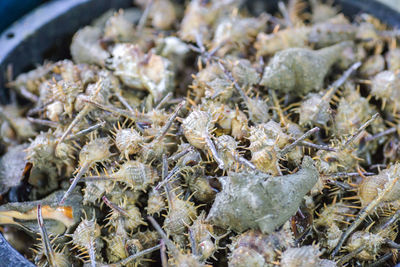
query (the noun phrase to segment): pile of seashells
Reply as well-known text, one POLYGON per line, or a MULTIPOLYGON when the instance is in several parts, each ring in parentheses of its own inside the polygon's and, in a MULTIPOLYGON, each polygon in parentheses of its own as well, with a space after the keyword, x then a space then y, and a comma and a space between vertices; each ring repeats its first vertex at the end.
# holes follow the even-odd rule
POLYGON ((241 0, 191 0, 185 7, 169 0, 135 0, 136 8, 108 12, 75 34, 70 47, 72 59, 46 63, 9 81, 12 103, 0 108, 1 132, 0 189, 1 196, 0 221, 2 232, 11 244, 38 266, 277 266, 393 265, 397 262, 400 245, 397 226, 400 213, 400 50, 397 46, 399 34, 368 14, 362 14, 351 21, 340 13, 340 7, 322 3, 318 0, 279 2, 279 14, 248 15, 241 0))

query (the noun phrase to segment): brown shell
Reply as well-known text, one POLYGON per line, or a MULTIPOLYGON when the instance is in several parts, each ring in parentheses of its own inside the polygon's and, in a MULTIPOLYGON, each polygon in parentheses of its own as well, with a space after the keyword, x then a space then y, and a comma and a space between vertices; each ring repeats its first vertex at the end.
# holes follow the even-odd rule
POLYGON ((111 175, 114 178, 126 184, 134 190, 137 191, 146 191, 148 187, 159 179, 156 171, 150 166, 145 164, 138 161, 133 161, 129 160, 131 161, 127 161, 121 165, 119 170, 111 175))
POLYGON ((293 241, 293 236, 291 236, 290 231, 285 231, 283 228, 280 232, 269 234, 271 235, 262 234, 260 231, 250 230, 242 234, 233 242, 232 253, 229 258, 229 266, 245 266, 248 261, 254 262, 256 266, 265 266, 274 262, 277 262, 279 258, 277 251, 281 251, 292 245, 293 241))
POLYGON ((111 191, 113 188, 113 182, 109 181, 96 181, 92 182, 87 182, 85 188, 82 190, 84 190, 84 194, 83 195, 84 199, 83 201, 85 205, 89 204, 89 203, 93 204, 99 201, 103 195, 107 192, 111 191))
POLYGON ((212 201, 215 198, 216 192, 212 187, 210 184, 209 180, 204 176, 199 176, 190 181, 188 185, 189 185, 189 189, 193 192, 193 196, 198 200, 204 203, 208 203, 212 201))
MULTIPOLYGON (((363 206, 367 205, 377 197, 379 193, 379 191, 384 189, 388 183, 394 179, 399 177, 400 173, 400 164, 395 164, 379 173, 378 175, 369 176, 363 180, 359 187, 359 196, 363 206)), ((390 202, 400 199, 400 182, 396 181, 394 185, 390 191, 386 192, 383 197, 383 201, 390 202)))
POLYGON ((275 147, 273 146, 268 146, 270 147, 265 147, 262 149, 252 153, 252 156, 251 161, 257 168, 258 169, 264 172, 274 174, 272 175, 276 175, 279 173, 278 166, 278 154, 275 147))
POLYGON ((350 236, 346 246, 346 250, 350 252, 354 251, 362 246, 366 246, 361 252, 357 253, 356 258, 366 261, 375 260, 379 253, 381 246, 384 242, 384 237, 379 235, 367 232, 357 231, 350 236))
POLYGON ((185 201, 175 197, 171 202, 171 206, 169 207, 169 211, 164 223, 164 228, 168 234, 174 235, 179 234, 183 234, 187 226, 192 224, 192 220, 197 216, 196 208, 193 203, 189 201, 185 201))
POLYGON ((128 205, 128 206, 124 208, 127 213, 127 215, 128 216, 124 217, 124 225, 126 230, 131 232, 132 231, 136 230, 140 225, 147 225, 143 220, 139 208, 134 205, 128 205))
POLYGON ((203 149, 206 145, 205 140, 206 135, 208 135, 214 126, 211 115, 207 112, 198 110, 195 110, 189 114, 187 118, 183 121, 182 126, 183 131, 186 138, 190 144, 199 149, 203 149))
POLYGON ((378 190, 383 188, 387 181, 386 177, 385 177, 381 175, 376 175, 378 176, 370 176, 363 180, 360 185, 359 188, 359 196, 361 200, 363 206, 365 206, 375 199, 378 194, 378 190))
POLYGON ((95 240, 100 236, 100 226, 93 220, 89 220, 85 219, 81 221, 81 222, 77 227, 74 232, 72 236, 72 242, 80 248, 87 249, 94 245, 95 240))
POLYGON ((166 206, 165 197, 162 196, 157 190, 153 189, 153 190, 149 192, 149 196, 148 198, 146 210, 147 210, 147 214, 150 215, 158 214, 159 215, 162 211, 166 209, 166 206))
POLYGON ((125 156, 126 159, 129 159, 129 155, 135 154, 139 152, 144 141, 143 137, 134 129, 132 128, 128 128, 130 129, 123 129, 117 130, 116 134, 115 135, 115 143, 118 149, 121 153, 121 154, 125 156))
POLYGON ((327 267, 333 267, 337 265, 334 261, 324 260, 320 259, 321 253, 317 246, 303 246, 298 248, 289 248, 282 254, 280 263, 282 266, 293 267, 318 267, 322 266, 327 267))
POLYGON ((79 157, 80 164, 85 164, 86 162, 91 163, 104 161, 108 159, 111 155, 111 153, 109 149, 111 145, 110 140, 107 136, 103 138, 97 138, 92 140, 84 146, 83 147, 80 152, 79 157))
POLYGON ((216 244, 211 240, 212 234, 214 234, 213 228, 212 224, 207 223, 205 220, 205 214, 203 211, 198 217, 189 228, 189 234, 190 240, 196 244, 197 251, 193 251, 193 253, 200 256, 202 260, 206 260, 213 255, 217 248, 216 244))
POLYGON ((216 139, 215 143, 217 151, 224 163, 227 168, 229 168, 233 167, 236 162, 235 155, 237 155, 238 157, 237 148, 238 144, 234 138, 228 135, 221 135, 216 139))
POLYGON ((108 259, 112 262, 114 262, 118 261, 127 257, 127 254, 125 250, 126 237, 118 235, 113 235, 112 237, 107 239, 107 255, 108 259))

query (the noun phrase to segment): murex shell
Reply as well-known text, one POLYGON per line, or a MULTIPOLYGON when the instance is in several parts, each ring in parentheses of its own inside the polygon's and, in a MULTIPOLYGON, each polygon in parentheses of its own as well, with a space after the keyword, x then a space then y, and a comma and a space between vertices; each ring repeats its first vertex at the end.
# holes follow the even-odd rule
POLYGON ((217 194, 215 201, 208 215, 207 220, 218 226, 231 229, 235 231, 240 232, 250 229, 259 229, 264 233, 272 233, 276 228, 280 226, 296 213, 303 198, 316 183, 320 177, 311 157, 305 157, 302 164, 302 168, 297 173, 283 176, 273 177, 267 174, 259 172, 249 172, 229 173, 229 176, 219 178, 224 190, 217 194))

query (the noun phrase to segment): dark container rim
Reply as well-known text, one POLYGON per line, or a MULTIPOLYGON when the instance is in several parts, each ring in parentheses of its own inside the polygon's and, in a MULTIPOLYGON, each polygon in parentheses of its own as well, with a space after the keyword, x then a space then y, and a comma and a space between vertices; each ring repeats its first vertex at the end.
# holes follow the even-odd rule
MULTIPOLYGON (((109 9, 125 8, 133 5, 131 0, 53 0, 38 7, 7 28, 0 36, 0 103, 7 103, 6 75, 8 66, 12 63, 13 79, 20 73, 30 70, 38 64, 42 64, 45 59, 59 60, 68 56, 69 43, 73 34, 82 26, 88 24, 94 19, 109 9)), ((381 3, 374 0, 334 0, 341 7, 341 11, 347 16, 352 17, 361 13, 370 13, 385 23, 395 28, 400 28, 400 13, 381 3)), ((2 266, 35 266, 15 250, 0 233, 0 257, 2 261, 2 266)), ((278 0, 263 0, 267 11, 276 10, 278 0)), ((250 10, 258 13, 253 1, 249 0, 247 4, 250 10)))

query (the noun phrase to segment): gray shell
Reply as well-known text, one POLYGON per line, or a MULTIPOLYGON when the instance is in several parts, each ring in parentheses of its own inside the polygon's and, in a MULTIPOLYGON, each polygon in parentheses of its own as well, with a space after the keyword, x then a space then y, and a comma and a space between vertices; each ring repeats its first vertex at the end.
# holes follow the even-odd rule
POLYGON ((261 84, 275 90, 278 90, 285 93, 292 93, 298 95, 304 95, 311 91, 316 91, 322 88, 325 77, 328 73, 331 67, 340 57, 340 51, 341 51, 352 43, 345 42, 315 51, 304 48, 290 48, 277 53, 275 55, 266 67, 262 79, 261 84))
POLYGON ((10 147, 8 152, 3 155, 0 160, 0 194, 6 193, 11 187, 18 186, 20 182, 23 177, 23 172, 27 161, 25 160, 26 154, 24 150, 28 147, 25 143, 14 147, 10 147))
POLYGON ((231 229, 235 231, 240 232, 250 229, 259 229, 264 233, 271 233, 295 214, 305 194, 315 185, 319 178, 319 174, 310 157, 305 157, 303 161, 301 170, 294 174, 274 177, 264 173, 256 172, 249 172, 231 173, 227 176, 219 178, 223 188, 221 192, 217 194, 215 201, 208 215, 207 220, 218 226, 231 229))

